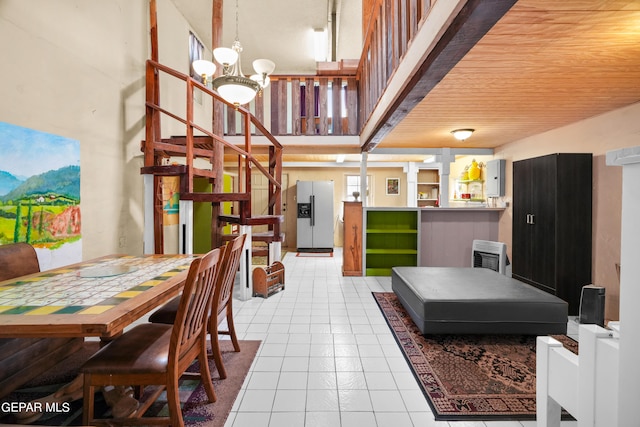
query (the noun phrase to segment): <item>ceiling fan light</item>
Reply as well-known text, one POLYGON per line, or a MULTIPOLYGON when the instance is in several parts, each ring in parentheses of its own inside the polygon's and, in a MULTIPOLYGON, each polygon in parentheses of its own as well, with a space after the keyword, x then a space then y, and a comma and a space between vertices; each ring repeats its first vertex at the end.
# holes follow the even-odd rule
POLYGON ((464 141, 465 140, 471 136, 475 130, 473 129, 456 129, 451 132, 456 139, 460 141, 464 141))

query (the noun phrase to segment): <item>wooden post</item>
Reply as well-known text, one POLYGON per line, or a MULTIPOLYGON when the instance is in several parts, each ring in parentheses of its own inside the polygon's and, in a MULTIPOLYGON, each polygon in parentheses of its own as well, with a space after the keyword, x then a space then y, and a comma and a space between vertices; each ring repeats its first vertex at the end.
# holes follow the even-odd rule
POLYGON ((284 112, 279 111, 278 104, 279 89, 280 85, 280 80, 274 80, 270 83, 270 91, 271 95, 270 99, 271 121, 271 128, 270 130, 273 135, 279 135, 279 120, 280 114, 283 114, 284 112))
POLYGON ((306 127, 305 135, 314 135, 316 130, 315 121, 315 101, 314 78, 306 78, 305 95, 305 105, 306 127))
MULTIPOLYGON (((153 108, 147 107, 146 112, 145 155, 145 166, 156 166, 161 164, 162 158, 155 154, 154 145, 155 141, 160 138, 160 120, 159 115, 153 108)), ((154 253, 159 254, 164 253, 163 225, 162 182, 162 177, 155 175, 153 181, 153 193, 154 242, 154 253)), ((146 73, 146 101, 159 106, 159 81, 157 71, 152 67, 148 63, 146 73)), ((159 58, 157 27, 157 11, 156 0, 150 0, 149 6, 150 20, 151 60, 157 62, 159 58)))
POLYGON ((291 106, 292 128, 292 135, 301 135, 301 110, 300 106, 301 94, 300 78, 293 78, 291 81, 292 92, 291 96, 292 102, 291 106))
MULTIPOLYGON (((213 139, 213 147, 211 160, 213 175, 212 192, 219 193, 223 192, 224 145, 213 139)), ((223 0, 213 0, 212 9, 212 43, 213 47, 221 46, 222 40, 223 6, 223 0)), ((218 218, 221 213, 221 204, 217 202, 212 203, 211 236, 212 248, 218 247, 222 245, 222 228, 218 218)), ((215 100, 213 102, 213 110, 212 125, 213 133, 222 137, 224 136, 224 104, 215 100)), ((221 71, 219 66, 215 75, 220 75, 221 71)))
MULTIPOLYGON (((250 133, 245 133, 245 146, 244 148, 248 155, 244 160, 245 164, 244 178, 245 182, 245 192, 251 195, 251 177, 252 171, 251 154, 251 137, 250 133)), ((246 219, 251 217, 251 196, 248 201, 241 202, 241 206, 240 213, 241 223, 244 223, 246 219)), ((249 114, 245 114, 244 117, 245 128, 250 129, 251 122, 249 114)))
POLYGON ((332 135, 336 136, 343 135, 342 122, 342 79, 338 77, 334 77, 332 80, 332 135))

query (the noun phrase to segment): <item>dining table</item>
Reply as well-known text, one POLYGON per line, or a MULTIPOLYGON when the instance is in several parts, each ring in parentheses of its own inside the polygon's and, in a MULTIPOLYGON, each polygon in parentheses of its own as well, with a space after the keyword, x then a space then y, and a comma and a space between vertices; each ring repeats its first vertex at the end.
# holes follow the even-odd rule
POLYGON ((55 337, 98 337, 107 340, 119 335, 126 327, 180 293, 185 281, 190 264, 198 255, 118 255, 105 256, 71 265, 0 282, 0 338, 55 337))
MULTIPOLYGON (((198 255, 144 255, 138 256, 117 254, 106 256, 25 276, 0 281, 0 397, 7 395, 24 383, 49 369, 81 349, 85 338, 98 337, 104 343, 120 335, 124 329, 180 293, 184 285, 190 264, 198 255)), ((73 395, 81 391, 83 377, 79 376, 60 390, 73 390, 73 395)), ((68 396, 63 393, 58 399, 75 399, 82 396, 68 396)))

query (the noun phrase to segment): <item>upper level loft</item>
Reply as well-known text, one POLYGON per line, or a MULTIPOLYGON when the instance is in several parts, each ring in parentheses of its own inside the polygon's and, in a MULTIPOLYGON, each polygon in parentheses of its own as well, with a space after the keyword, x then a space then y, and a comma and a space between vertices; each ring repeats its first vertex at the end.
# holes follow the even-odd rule
MULTIPOLYGON (((270 85, 249 104, 244 106, 249 111, 275 136, 330 136, 334 137, 359 136, 364 124, 368 122, 388 84, 409 48, 435 6, 436 1, 410 0, 365 0, 362 5, 363 15, 362 43, 363 47, 360 58, 330 62, 318 62, 316 73, 312 75, 272 75, 270 85)), ((226 136, 245 135, 244 124, 232 107, 225 109, 224 131, 226 136)), ((250 132, 256 134, 255 128, 250 132)))
MULTIPOLYGON (((410 0, 362 0, 363 30, 362 51, 359 59, 317 63, 316 73, 312 75, 271 75, 271 84, 246 107, 267 129, 287 146, 290 140, 300 141, 300 137, 330 137, 323 141, 318 138, 314 144, 321 144, 336 139, 361 151, 372 151, 377 145, 440 81, 509 9, 516 0, 498 0, 490 3, 477 0, 462 1, 410 0)), ((230 107, 225 110, 224 131, 226 136, 245 135, 244 125, 234 108, 230 107)), ((260 135, 253 128, 251 134, 260 135)))

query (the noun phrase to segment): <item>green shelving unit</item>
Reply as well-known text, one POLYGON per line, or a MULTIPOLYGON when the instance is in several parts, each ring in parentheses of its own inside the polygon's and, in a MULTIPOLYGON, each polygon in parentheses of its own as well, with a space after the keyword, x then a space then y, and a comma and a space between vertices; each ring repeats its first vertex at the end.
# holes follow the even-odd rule
POLYGON ((392 266, 417 266, 419 257, 419 213, 418 209, 365 208, 365 275, 370 276, 390 276, 392 266))

